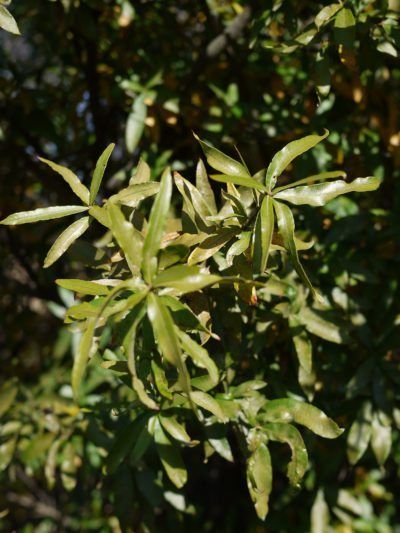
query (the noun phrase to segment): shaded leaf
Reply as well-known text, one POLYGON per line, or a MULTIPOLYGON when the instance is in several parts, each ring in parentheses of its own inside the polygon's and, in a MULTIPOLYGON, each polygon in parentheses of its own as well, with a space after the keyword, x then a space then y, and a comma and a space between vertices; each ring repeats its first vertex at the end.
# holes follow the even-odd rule
POLYGON ((73 364, 71 383, 75 400, 78 401, 79 397, 81 383, 85 373, 87 364, 90 356, 96 347, 94 340, 94 333, 96 320, 93 318, 87 320, 86 327, 81 339, 79 345, 73 364))
POLYGON ((272 468, 269 450, 265 444, 260 444, 258 448, 252 453, 247 462, 246 473, 248 489, 257 514, 260 519, 264 521, 269 509, 269 498, 272 487, 272 468))
POLYGON ((178 488, 182 488, 187 482, 187 471, 184 465, 178 446, 170 441, 162 428, 159 420, 155 418, 154 427, 154 438, 159 456, 163 466, 171 482, 178 488))

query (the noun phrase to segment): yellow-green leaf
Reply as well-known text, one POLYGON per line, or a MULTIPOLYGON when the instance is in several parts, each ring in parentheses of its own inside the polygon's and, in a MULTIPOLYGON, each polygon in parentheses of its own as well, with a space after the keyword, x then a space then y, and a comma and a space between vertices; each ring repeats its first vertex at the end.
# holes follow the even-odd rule
POLYGON ((203 151, 206 157, 208 164, 214 169, 222 173, 230 176, 243 177, 249 177, 249 173, 245 167, 240 163, 209 144, 203 141, 196 135, 194 135, 196 139, 200 144, 203 151))
POLYGON ((210 395, 202 391, 197 390, 191 392, 191 398, 194 403, 200 407, 211 413, 218 418, 218 420, 225 423, 229 421, 218 402, 210 395))
POLYGON ((182 488, 187 482, 187 471, 185 467, 177 444, 171 442, 165 433, 157 417, 154 422, 154 438, 159 456, 163 466, 171 482, 178 488, 182 488))
POLYGON ((0 28, 4 29, 4 30, 16 35, 20 35, 20 31, 18 27, 17 23, 14 18, 4 5, 0 5, 0 28))
POLYGON ((8 225, 16 225, 28 223, 32 223, 54 219, 55 219, 79 213, 87 210, 88 208, 84 206, 52 206, 54 207, 40 208, 30 211, 21 212, 15 213, 0 221, 1 224, 8 225))
POLYGON ((111 143, 104 151, 99 158, 96 164, 91 183, 90 188, 90 204, 94 203, 100 187, 109 158, 113 150, 114 150, 115 144, 111 143))
POLYGON ((89 225, 89 217, 83 217, 73 223, 64 230, 59 236, 53 244, 48 253, 45 259, 44 264, 44 268, 47 268, 60 258, 73 243, 76 240, 88 229, 89 225))
POLYGON ((267 188, 263 184, 248 176, 243 177, 243 176, 230 175, 224 174, 213 174, 209 176, 215 181, 225 183, 229 183, 254 189, 265 192, 267 188))
POLYGON ((110 217, 111 230, 118 243, 125 255, 126 260, 131 271, 134 276, 139 276, 142 259, 143 240, 142 236, 134 227, 130 221, 126 220, 120 209, 117 205, 110 203, 108 206, 109 217, 110 217))
POLYGON ((195 266, 177 265, 178 266, 173 266, 162 272, 154 279, 154 287, 167 287, 179 290, 183 294, 200 290, 216 283, 221 279, 220 276, 210 274, 202 273, 199 268, 195 266))
POLYGON ((169 167, 162 174, 160 189, 154 202, 150 215, 146 234, 143 247, 143 258, 142 269, 144 278, 148 283, 152 280, 157 271, 158 262, 157 261, 157 256, 160 246, 166 222, 172 191, 172 177, 169 167))
POLYGON ((80 294, 98 296, 104 296, 108 295, 110 291, 106 285, 93 281, 89 281, 77 279, 57 279, 56 284, 63 288, 80 294))
POLYGON ((87 320, 85 330, 80 341, 74 361, 72 372, 72 380, 71 380, 74 397, 77 402, 80 395, 80 387, 90 355, 94 350, 96 346, 94 339, 94 333, 96 320, 93 318, 87 320))
POLYGON ((262 520, 264 520, 269 511, 269 498, 272 487, 272 468, 270 454, 266 445, 261 443, 248 459, 246 468, 247 486, 258 517, 262 520))
POLYGON ((56 172, 61 175, 68 184, 73 192, 79 197, 84 204, 89 205, 89 201, 90 195, 89 191, 86 186, 82 184, 77 175, 67 168, 52 162, 44 158, 39 157, 39 160, 43 162, 52 168, 56 172))
POLYGON ((263 274, 266 268, 274 229, 274 216, 273 201, 271 196, 267 195, 263 200, 259 211, 257 217, 254 229, 253 254, 253 271, 256 273, 263 274))
POLYGON ((277 179, 293 160, 313 147, 327 137, 329 133, 327 129, 323 135, 310 135, 297 140, 293 141, 286 145, 283 149, 276 153, 267 169, 265 185, 270 192, 275 186, 277 179))

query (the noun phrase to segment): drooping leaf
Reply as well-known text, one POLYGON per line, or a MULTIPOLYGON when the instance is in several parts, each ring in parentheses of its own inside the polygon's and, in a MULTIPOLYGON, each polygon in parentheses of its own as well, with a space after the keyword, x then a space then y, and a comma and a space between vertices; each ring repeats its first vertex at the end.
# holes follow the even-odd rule
POLYGON ((89 281, 77 279, 56 279, 56 284, 63 288, 80 294, 98 296, 105 296, 109 294, 110 290, 106 285, 93 281, 89 281))
POLYGON ((156 418, 154 424, 154 438, 159 456, 163 466, 170 480, 178 489, 183 487, 187 481, 187 471, 185 467, 177 443, 172 443, 165 433, 158 418, 156 418))
POLYGON ((209 144, 203 141, 196 135, 195 136, 196 139, 200 144, 206 157, 208 164, 214 169, 224 174, 231 176, 242 177, 244 178, 249 177, 249 173, 245 167, 240 163, 209 144))
POLYGON ((247 483, 248 489, 257 514, 260 519, 264 520, 268 513, 269 507, 269 498, 272 487, 272 468, 270 454, 266 445, 261 443, 248 459, 246 471, 247 483))
POLYGON ((88 208, 84 206, 53 206, 55 207, 39 208, 31 211, 19 212, 11 215, 0 221, 0 224, 9 225, 15 225, 28 223, 32 223, 59 218, 87 211, 88 208))
POLYGON ((177 368, 179 377, 179 381, 184 391, 190 393, 190 384, 188 374, 183 360, 179 342, 174 328, 174 324, 170 313, 168 309, 154 293, 149 293, 148 300, 147 313, 154 332, 154 335, 161 353, 168 362, 177 368))
POLYGON ((326 183, 297 187, 278 192, 274 197, 277 199, 287 201, 295 205, 301 205, 322 206, 338 196, 352 192, 363 192, 376 190, 379 186, 381 181, 375 177, 368 177, 364 178, 358 178, 349 183, 339 180, 326 183))
POLYGON ((131 271, 134 276, 139 276, 142 260, 143 239, 141 234, 135 229, 131 222, 127 221, 117 205, 110 203, 108 209, 112 232, 125 255, 126 260, 131 271))
POLYGON ((107 166, 109 158, 113 150, 114 150, 115 144, 111 143, 103 152, 99 158, 96 165, 91 182, 90 187, 90 204, 93 204, 95 201, 103 178, 105 170, 107 166))
POLYGON ((279 231, 282 238, 285 249, 287 250, 292 261, 294 268, 303 282, 311 291, 315 296, 316 292, 299 260, 295 241, 294 230, 295 228, 293 215, 290 209, 284 204, 274 201, 274 207, 277 217, 279 231))
POLYGON ((84 204, 89 205, 89 201, 90 195, 89 190, 85 187, 80 180, 77 175, 67 168, 52 162, 44 158, 39 157, 39 160, 43 162, 52 168, 56 172, 61 175, 68 184, 73 192, 79 197, 84 204))
POLYGON ((44 268, 47 268, 60 258, 75 241, 86 232, 89 226, 90 218, 88 217, 83 217, 70 225, 60 234, 49 250, 44 261, 44 268))
POLYGON ((325 438, 332 439, 336 438, 342 434, 343 430, 331 419, 322 411, 314 406, 298 400, 290 399, 269 400, 262 411, 262 419, 266 422, 276 422, 289 423, 294 422, 304 426, 311 430, 315 434, 325 438))
POLYGON ((254 229, 253 254, 253 271, 259 274, 263 274, 266 268, 271 244, 274 227, 274 216, 273 201, 271 196, 266 195, 263 200, 259 211, 257 217, 254 229))
POLYGON ((71 384, 75 400, 78 401, 80 394, 80 386, 85 373, 87 364, 90 356, 96 347, 96 344, 94 340, 94 335, 96 320, 93 318, 87 320, 85 330, 80 341, 78 349, 73 364, 71 384))
POLYGON ((17 23, 14 18, 4 5, 0 5, 0 28, 1 28, 11 33, 16 35, 20 35, 20 31, 18 27, 17 23))
POLYGON ((267 169, 265 183, 268 190, 271 191, 275 186, 277 179, 293 160, 313 147, 327 137, 329 133, 327 129, 323 135, 310 135, 297 140, 293 141, 286 145, 283 149, 276 153, 267 169))
POLYGON ((287 443, 291 449, 292 457, 290 462, 288 465, 288 479, 293 486, 298 486, 306 471, 308 464, 308 454, 302 437, 298 430, 293 426, 289 424, 271 423, 264 426, 263 430, 270 440, 287 443))
POLYGON ((144 278, 148 283, 152 280, 157 271, 157 255, 160 247, 170 203, 172 191, 172 176, 169 168, 167 168, 162 175, 160 188, 153 205, 149 219, 147 231, 144 242, 143 249, 143 258, 142 269, 144 278))
POLYGON ((154 287, 167 287, 177 289, 183 294, 198 291, 208 286, 213 285, 221 279, 220 276, 210 274, 202 273, 199 268, 195 266, 177 265, 178 266, 173 266, 157 275, 154 281, 154 287))

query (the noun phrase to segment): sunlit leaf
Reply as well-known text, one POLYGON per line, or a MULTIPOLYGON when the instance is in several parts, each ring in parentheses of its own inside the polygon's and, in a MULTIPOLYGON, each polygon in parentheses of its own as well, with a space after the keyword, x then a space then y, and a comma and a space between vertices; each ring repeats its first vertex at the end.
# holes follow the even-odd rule
POLYGON ((56 172, 61 175, 68 184, 73 192, 79 197, 84 204, 89 205, 89 200, 90 194, 88 189, 82 184, 77 175, 67 168, 52 162, 46 159, 39 157, 39 160, 43 162, 52 168, 56 172))
POLYGON ((269 509, 269 498, 272 487, 272 468, 270 454, 266 445, 261 443, 257 449, 252 454, 247 461, 246 473, 247 479, 247 486, 257 514, 260 519, 264 521, 269 509))
POLYGON ((86 232, 89 226, 90 217, 83 217, 70 225, 60 234, 48 252, 44 261, 44 268, 47 268, 60 258, 75 241, 86 232))
POLYGON ((256 273, 263 274, 266 268, 274 229, 274 216, 273 201, 271 196, 267 195, 263 200, 259 211, 257 217, 254 229, 253 256, 253 271, 256 273))
POLYGON ((181 344, 182 350, 190 356, 196 366, 206 369, 211 380, 211 385, 216 386, 219 381, 219 374, 218 369, 215 363, 211 358, 206 349, 200 345, 184 332, 180 329, 176 328, 179 339, 181 344))
POLYGON ((13 34, 20 35, 20 31, 18 27, 17 23, 14 18, 4 5, 0 5, 0 28, 1 28, 13 34))
POLYGON ((236 185, 248 187, 257 190, 265 192, 266 190, 265 186, 261 183, 250 177, 246 177, 234 175, 220 174, 211 174, 210 177, 215 181, 226 183, 231 183, 236 185))
POLYGON ((93 204, 95 201, 103 178, 105 170, 107 166, 109 158, 116 144, 112 143, 106 148, 97 161, 96 165, 91 182, 90 187, 90 204, 93 204))
POLYGON ((329 133, 327 129, 322 136, 316 135, 310 135, 297 140, 293 141, 286 145, 283 149, 276 153, 267 169, 265 185, 270 192, 274 187, 277 179, 293 160, 313 147, 327 137, 329 133))
POLYGON ((229 422, 224 412, 221 408, 220 404, 210 395, 202 391, 197 390, 191 392, 191 398, 195 404, 216 416, 219 421, 224 422, 229 422))
POLYGON ((196 168, 196 187, 199 192, 204 200, 209 209, 212 214, 217 214, 217 208, 214 193, 211 187, 208 177, 206 169, 203 162, 200 159, 196 168))
POLYGON ((372 421, 371 403, 365 402, 357 417, 351 426, 347 438, 347 455, 351 464, 356 464, 364 454, 368 447, 371 437, 372 429, 371 425, 372 421))
POLYGON ((53 206, 55 207, 40 208, 30 211, 15 213, 0 221, 1 224, 8 225, 15 225, 55 219, 87 211, 88 208, 84 206, 53 206))
POLYGON ((245 167, 240 163, 209 144, 203 141, 196 135, 195 136, 196 140, 200 143, 207 160, 208 164, 214 169, 224 174, 231 176, 242 177, 244 178, 249 177, 249 173, 245 167))
POLYGON ((324 438, 333 439, 341 435, 343 431, 335 422, 319 409, 312 405, 293 399, 277 399, 268 401, 262 412, 262 417, 265 422, 276 422, 289 423, 294 422, 306 427, 316 434, 324 438))
POLYGON ((213 285, 221 279, 220 276, 202 273, 199 268, 195 266, 177 265, 178 266, 173 266, 157 275, 154 281, 154 287, 167 287, 177 289, 183 294, 200 290, 208 286, 213 285))
POLYGON ((284 200, 296 205, 302 205, 321 206, 340 195, 352 192, 363 192, 376 190, 379 186, 381 182, 378 178, 372 177, 358 178, 352 182, 348 183, 338 180, 327 183, 296 187, 279 192, 274 196, 277 199, 284 200))
POLYGON ((86 370, 87 364, 91 354, 93 353, 96 348, 96 344, 94 340, 94 333, 96 320, 93 318, 87 320, 86 327, 81 339, 74 361, 73 365, 71 382, 75 400, 78 401, 80 394, 80 386, 86 370))
POLYGON ((101 284, 94 281, 89 281, 77 279, 57 279, 56 284, 65 289, 81 294, 97 296, 101 296, 108 295, 110 291, 104 284, 101 284))
POLYGON ((172 191, 172 178, 169 167, 163 173, 161 180, 161 186, 153 205, 149 220, 143 247, 143 258, 142 269, 145 280, 150 282, 156 273, 157 269, 157 255, 160 247, 170 203, 172 191))
POLYGON ((171 482, 178 488, 182 488, 187 482, 187 471, 185 467, 177 444, 171 442, 164 431, 159 420, 155 418, 154 427, 154 438, 159 456, 163 466, 171 482))
POLYGON ((391 425, 387 424, 383 424, 380 419, 378 413, 375 413, 372 420, 371 447, 373 451, 377 461, 379 465, 383 465, 386 461, 390 453, 392 445, 392 430, 391 425))
POLYGON ((135 228, 130 221, 126 220, 120 209, 117 205, 110 203, 108 209, 112 232, 125 255, 126 260, 133 275, 139 275, 142 261, 143 237, 135 228))
POLYGON ((151 181, 152 182, 136 183, 132 184, 118 192, 118 193, 112 196, 109 200, 114 203, 117 203, 131 207, 135 207, 144 199, 151 196, 155 195, 159 190, 160 186, 159 182, 151 181))
POLYGON ((127 150, 130 154, 134 152, 142 136, 144 130, 147 113, 147 107, 145 103, 146 98, 146 94, 143 93, 136 98, 133 103, 131 112, 129 114, 127 119, 125 135, 125 139, 127 150))
POLYGON ((285 443, 289 445, 291 449, 292 457, 288 467, 287 475, 290 482, 293 486, 298 486, 306 471, 308 464, 308 454, 302 437, 298 430, 294 426, 287 424, 272 423, 266 425, 263 429, 269 439, 276 441, 285 443))

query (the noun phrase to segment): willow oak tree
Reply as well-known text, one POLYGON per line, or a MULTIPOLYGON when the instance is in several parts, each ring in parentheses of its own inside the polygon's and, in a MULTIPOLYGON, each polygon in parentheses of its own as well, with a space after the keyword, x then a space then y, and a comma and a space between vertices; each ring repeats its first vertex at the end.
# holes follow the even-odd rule
POLYGON ((227 435, 228 427, 233 429, 241 456, 245 459, 248 490, 258 515, 263 520, 267 515, 273 475, 269 446, 271 440, 290 446, 291 458, 286 471, 289 481, 294 487, 299 484, 308 466, 307 449, 297 426, 304 426, 318 436, 329 439, 337 438, 344 431, 322 411, 299 397, 271 398, 259 364, 255 362, 251 379, 242 379, 239 363, 212 347, 224 341, 217 334, 215 307, 222 304, 227 289, 233 293, 238 305, 245 305, 254 312, 266 306, 288 319, 301 370, 299 380, 306 393, 313 374, 312 352, 308 331, 318 330, 318 321, 299 312, 299 297, 292 299, 292 312, 285 303, 286 255, 304 285, 303 306, 308 292, 323 306, 325 300, 314 288, 300 261, 298 252, 313 245, 296 238, 292 205, 320 206, 344 193, 374 191, 380 185, 376 177, 357 178, 348 183, 342 171, 325 172, 283 185, 278 180, 295 158, 314 147, 329 135, 326 130, 322 135, 311 135, 289 143, 275 155, 267 168, 251 175, 244 161, 237 161, 198 138, 208 164, 216 173, 209 177, 226 185, 220 202, 216 201, 205 166, 201 161, 197 165, 196 186, 176 172, 174 179, 182 198, 182 216, 174 219, 171 212, 173 177, 169 168, 164 169, 160 182, 150 181, 150 167, 141 160, 128 186, 99 204, 97 198, 105 170, 114 145, 109 145, 97 161, 89 190, 70 169, 42 159, 66 181, 83 205, 54 206, 12 214, 1 222, 6 225, 18 225, 80 214, 58 237, 47 254, 44 265, 49 268, 96 221, 105 231, 93 279, 57 279, 58 286, 77 293, 81 301, 67 308, 65 321, 80 329, 81 338, 72 369, 72 389, 76 403, 84 410, 93 410, 85 386, 87 368, 97 364, 117 378, 112 386, 126 388, 122 407, 129 413, 129 421, 115 439, 105 462, 107 471, 113 474, 124 459, 134 466, 145 456, 148 449, 154 444, 167 477, 180 490, 189 476, 181 455, 182 447, 205 448, 207 444, 230 462, 234 459, 227 435), (142 200, 156 195, 147 220, 141 208, 142 200))

